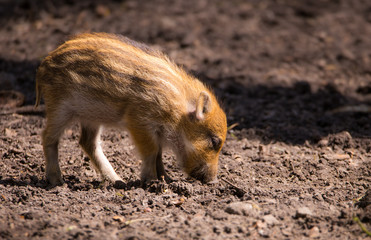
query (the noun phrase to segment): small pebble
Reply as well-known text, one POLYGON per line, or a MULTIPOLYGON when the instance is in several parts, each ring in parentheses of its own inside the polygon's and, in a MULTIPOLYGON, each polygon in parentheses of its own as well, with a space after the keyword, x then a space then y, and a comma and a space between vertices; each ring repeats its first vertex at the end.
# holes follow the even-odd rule
POLYGON ((238 202, 233 202, 229 204, 228 204, 226 208, 225 207, 225 212, 229 213, 230 214, 243 215, 248 216, 250 212, 255 211, 250 203, 238 202))
POLYGON ((298 208, 296 211, 296 213, 295 217, 298 218, 304 218, 309 217, 313 215, 312 212, 309 208, 305 207, 300 207, 302 208, 298 208))
POLYGON ((318 238, 320 237, 320 233, 319 228, 315 226, 316 227, 312 227, 314 228, 310 229, 309 233, 309 237, 312 238, 318 238))
POLYGON ((265 222, 269 225, 274 225, 279 223, 277 219, 272 215, 265 215, 263 218, 264 222, 265 222))

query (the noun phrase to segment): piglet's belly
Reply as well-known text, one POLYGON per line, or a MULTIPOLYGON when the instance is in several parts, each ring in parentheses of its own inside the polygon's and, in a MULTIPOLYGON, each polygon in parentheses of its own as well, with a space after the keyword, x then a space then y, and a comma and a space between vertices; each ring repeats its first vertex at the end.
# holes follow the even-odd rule
POLYGON ((112 102, 106 100, 82 96, 77 95, 65 100, 60 106, 61 114, 70 115, 74 120, 78 120, 87 123, 93 123, 97 124, 110 125, 120 127, 124 127, 125 123, 124 118, 126 111, 125 104, 112 104, 112 102))

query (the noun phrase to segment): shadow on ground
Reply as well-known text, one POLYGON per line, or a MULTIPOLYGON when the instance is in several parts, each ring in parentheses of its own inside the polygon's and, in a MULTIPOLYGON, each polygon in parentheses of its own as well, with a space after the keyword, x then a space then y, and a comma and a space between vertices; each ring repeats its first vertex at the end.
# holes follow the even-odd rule
MULTIPOLYGON (((328 84, 316 91, 312 90, 311 86, 308 82, 302 81, 296 82, 292 87, 274 86, 270 86, 262 84, 247 87, 235 82, 234 79, 218 80, 218 82, 227 81, 225 89, 214 89, 224 105, 227 112, 229 125, 238 123, 237 129, 248 129, 248 135, 259 135, 264 142, 282 141, 292 144, 303 144, 307 141, 312 144, 316 143, 328 135, 344 132, 349 132, 353 137, 371 139, 371 102, 358 100, 353 97, 343 95, 333 84, 328 84)), ((368 87, 363 87, 358 89, 359 94, 366 95, 370 94, 368 87)))

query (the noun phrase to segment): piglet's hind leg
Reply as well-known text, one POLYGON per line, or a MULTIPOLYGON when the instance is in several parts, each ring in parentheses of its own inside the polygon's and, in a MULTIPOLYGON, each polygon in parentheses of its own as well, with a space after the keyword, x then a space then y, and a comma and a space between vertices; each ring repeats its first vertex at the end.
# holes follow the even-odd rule
POLYGON ((47 124, 45 129, 43 132, 43 148, 45 156, 46 164, 46 177, 50 184, 54 186, 63 184, 62 175, 61 177, 61 172, 58 160, 58 147, 59 139, 65 127, 69 123, 70 119, 67 114, 63 114, 56 112, 48 111, 47 116, 47 124))
POLYGON ((102 128, 101 126, 89 126, 81 123, 81 133, 80 144, 83 149, 89 157, 93 164, 98 170, 102 175, 105 178, 109 180, 116 185, 122 182, 121 178, 116 174, 112 166, 107 159, 104 154, 100 142, 100 136, 102 128))

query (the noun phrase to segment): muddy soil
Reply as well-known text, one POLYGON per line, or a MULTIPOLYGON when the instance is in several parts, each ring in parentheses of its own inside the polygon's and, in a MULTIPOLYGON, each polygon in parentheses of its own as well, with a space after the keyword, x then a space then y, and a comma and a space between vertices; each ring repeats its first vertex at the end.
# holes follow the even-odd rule
POLYGON ((364 239, 368 236, 358 223, 371 230, 370 182, 371 177, 371 2, 366 0, 272 1, 268 0, 232 1, 191 0, 187 1, 95 1, 91 0, 73 1, 1 0, 0 5, 0 203, 0 239, 263 239, 364 239), (107 128, 103 135, 104 151, 118 173, 125 180, 125 189, 116 189, 110 184, 102 181, 78 145, 79 127, 74 125, 66 131, 60 143, 60 160, 65 185, 52 188, 48 186, 44 176, 45 167, 40 135, 45 124, 43 106, 33 110, 35 71, 42 58, 71 35, 89 31, 102 31, 122 34, 163 51, 188 71, 211 86, 222 102, 228 116, 229 132, 220 157, 218 183, 206 185, 187 177, 179 167, 171 151, 164 154, 166 169, 173 181, 168 183, 159 181, 144 189, 139 182, 140 162, 127 133, 107 128))

